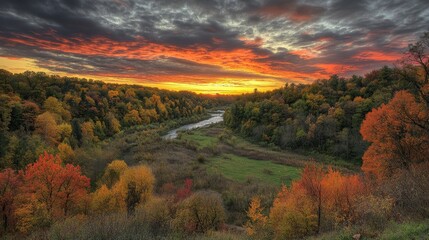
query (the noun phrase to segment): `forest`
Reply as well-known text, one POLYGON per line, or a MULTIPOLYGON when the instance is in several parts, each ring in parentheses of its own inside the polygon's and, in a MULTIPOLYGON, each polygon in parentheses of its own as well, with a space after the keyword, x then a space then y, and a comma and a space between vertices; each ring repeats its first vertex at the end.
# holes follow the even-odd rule
POLYGON ((27 72, 20 74, 13 74, 4 70, 0 71, 1 126, 0 133, 1 137, 0 160, 0 168, 11 167, 17 169, 23 169, 27 164, 35 162, 39 155, 46 151, 59 154, 66 163, 73 154, 73 149, 97 143, 106 139, 126 128, 141 125, 148 127, 170 120, 193 121, 204 116, 206 109, 225 104, 226 98, 209 97, 188 92, 175 92, 129 85, 107 84, 100 81, 54 76, 49 76, 43 73, 27 72))
POLYGON ((429 33, 425 33, 415 44, 411 44, 400 65, 374 70, 363 76, 341 77, 337 75, 308 84, 287 84, 282 88, 267 92, 255 92, 236 96, 205 95, 182 91, 177 92, 132 85, 110 84, 98 81, 27 72, 15 74, 0 69, 0 236, 8 239, 304 239, 427 239, 429 235, 429 64, 429 33), (204 128, 182 132, 177 139, 168 140, 161 138, 166 132, 179 126, 209 118, 209 111, 225 109, 224 122, 204 128), (244 171, 249 171, 248 175, 239 175, 244 171))

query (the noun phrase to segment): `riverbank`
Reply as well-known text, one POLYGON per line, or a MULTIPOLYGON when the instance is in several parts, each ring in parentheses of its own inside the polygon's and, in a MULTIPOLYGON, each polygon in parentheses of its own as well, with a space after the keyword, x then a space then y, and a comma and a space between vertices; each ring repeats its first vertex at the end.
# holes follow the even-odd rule
POLYGON ((212 116, 210 118, 197 122, 185 125, 182 126, 171 130, 166 134, 161 137, 166 140, 171 140, 177 138, 179 132, 184 131, 200 128, 213 124, 223 122, 223 115, 225 111, 221 110, 217 110, 217 111, 210 112, 208 113, 212 116))

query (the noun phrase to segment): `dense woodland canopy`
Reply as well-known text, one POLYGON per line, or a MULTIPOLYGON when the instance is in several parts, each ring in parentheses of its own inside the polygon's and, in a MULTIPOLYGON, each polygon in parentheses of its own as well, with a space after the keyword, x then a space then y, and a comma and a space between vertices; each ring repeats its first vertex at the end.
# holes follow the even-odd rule
POLYGON ((332 229, 340 229, 361 226, 360 230, 370 238, 374 228, 383 228, 388 220, 405 221, 411 219, 424 219, 429 217, 429 198, 427 194, 429 187, 429 158, 429 34, 425 34, 416 44, 410 45, 408 54, 400 68, 391 69, 386 67, 380 70, 374 71, 363 78, 339 79, 335 76, 326 81, 320 81, 308 86, 287 86, 283 89, 263 95, 257 94, 246 96, 247 101, 235 103, 225 117, 227 124, 243 134, 284 147, 313 147, 330 154, 341 154, 346 157, 363 155, 362 174, 345 174, 335 170, 309 165, 303 171, 300 179, 288 187, 283 187, 274 201, 268 215, 264 215, 258 198, 253 198, 248 211, 249 221, 246 227, 249 235, 258 238, 290 239, 300 238, 332 229), (363 140, 370 144, 367 149, 363 140), (280 142, 275 133, 280 133, 280 142), (357 144, 359 152, 354 148, 357 144))
MULTIPOLYGON (((339 157, 361 167, 361 172, 334 166, 326 166, 317 161, 305 163, 299 178, 278 189, 248 180, 242 184, 226 180, 221 175, 207 174, 204 156, 217 156, 219 149, 203 149, 195 160, 183 159, 171 163, 171 158, 161 162, 151 156, 148 149, 165 151, 157 141, 168 144, 179 154, 179 146, 184 151, 195 153, 198 148, 185 141, 185 147, 174 141, 162 141, 157 133, 145 132, 137 138, 130 133, 164 122, 182 123, 180 119, 196 120, 205 113, 206 109, 227 104, 229 98, 215 98, 184 92, 173 92, 136 86, 116 85, 29 72, 17 75, 1 70, 0 115, 0 201, 1 233, 19 237, 42 236, 55 239, 92 238, 96 239, 113 238, 112 232, 127 238, 163 236, 201 237, 208 233, 219 232, 219 240, 228 237, 225 232, 232 229, 247 233, 233 237, 257 239, 297 239, 332 232, 340 232, 339 239, 345 238, 344 231, 358 231, 366 237, 377 238, 377 232, 391 222, 400 224, 409 221, 422 221, 425 226, 429 217, 429 147, 429 34, 425 34, 417 43, 410 46, 401 66, 393 68, 387 67, 373 71, 362 77, 341 78, 336 76, 307 85, 288 84, 283 88, 271 92, 242 95, 228 107, 224 115, 225 125, 243 136, 262 143, 300 151, 313 151, 339 157), (139 161, 126 161, 113 158, 107 148, 114 146, 117 136, 126 138, 119 148, 128 154, 134 145, 145 149, 144 156, 130 157, 139 161), (99 155, 100 148, 108 152, 99 155), (71 235, 63 236, 71 230, 71 235)), ((217 141, 227 141, 234 135, 226 130, 217 141)), ((429 227, 423 226, 421 231, 428 234, 429 227)))
POLYGON ((326 80, 320 80, 308 85, 300 84, 287 84, 284 88, 265 93, 256 92, 242 97, 232 105, 225 115, 225 124, 240 133, 257 141, 273 144, 286 149, 297 149, 312 150, 341 157, 349 161, 360 160, 368 145, 362 138, 359 131, 361 124, 367 113, 392 99, 394 93, 400 90, 413 90, 413 85, 409 82, 398 76, 397 70, 386 66, 378 70, 374 70, 363 77, 355 76, 348 78, 341 78, 336 75, 326 80))
POLYGON ((189 92, 176 92, 129 85, 107 84, 100 81, 54 76, 50 76, 43 73, 27 72, 20 74, 13 74, 4 70, 0 70, 0 164, 0 168, 11 167, 17 169, 23 168, 26 164, 34 162, 44 150, 49 150, 54 153, 59 153, 66 161, 73 149, 84 145, 96 143, 112 136, 125 128, 140 125, 148 125, 174 119, 189 118, 204 114, 206 109, 225 104, 224 99, 208 96, 199 95, 189 92))

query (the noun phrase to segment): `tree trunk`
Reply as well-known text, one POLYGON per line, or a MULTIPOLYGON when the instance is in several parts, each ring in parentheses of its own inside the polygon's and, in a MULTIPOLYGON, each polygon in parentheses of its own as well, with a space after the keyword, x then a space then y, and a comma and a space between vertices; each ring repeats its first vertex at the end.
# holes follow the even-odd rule
POLYGON ((319 191, 318 206, 318 216, 317 231, 318 235, 320 233, 321 219, 322 206, 321 195, 321 187, 320 185, 319 191))

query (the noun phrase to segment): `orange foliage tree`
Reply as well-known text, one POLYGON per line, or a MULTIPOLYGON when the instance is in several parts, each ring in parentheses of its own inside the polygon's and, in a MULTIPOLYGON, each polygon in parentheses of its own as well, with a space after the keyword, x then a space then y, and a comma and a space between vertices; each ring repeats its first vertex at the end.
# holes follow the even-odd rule
POLYGON ((361 178, 357 175, 349 175, 351 176, 344 175, 339 172, 329 168, 328 172, 321 181, 324 192, 323 201, 327 217, 328 218, 330 217, 331 222, 336 225, 340 224, 349 225, 356 221, 357 216, 356 211, 361 197, 365 192, 365 186, 361 178))
POLYGON ((399 91, 388 104, 385 104, 367 114, 361 126, 361 132, 363 139, 371 143, 363 157, 363 164, 362 168, 365 172, 373 174, 379 179, 391 176, 399 169, 409 169, 412 164, 420 163, 426 161, 429 154, 429 110, 426 104, 417 101, 413 94, 405 91, 399 91))
POLYGON ((269 218, 269 222, 274 234, 274 239, 292 239, 301 238, 310 234, 317 232, 317 208, 313 201, 308 195, 306 191, 301 184, 294 182, 290 188, 283 187, 276 198, 270 211, 269 218))
POLYGON ((268 220, 267 215, 266 217, 263 213, 264 209, 261 205, 261 201, 259 197, 253 197, 250 203, 249 210, 248 208, 247 215, 249 219, 245 226, 246 231, 249 236, 257 236, 262 235, 266 227, 268 220))
MULTIPOLYGON (((361 178, 357 175, 343 175, 338 171, 330 169, 326 172, 320 167, 313 165, 307 165, 303 171, 300 179, 292 183, 290 189, 284 186, 275 199, 269 215, 269 222, 274 234, 274 238, 279 239, 301 238, 313 233, 317 233, 321 230, 321 226, 327 227, 340 224, 349 225, 357 220, 357 215, 356 211, 362 195, 365 194, 365 185, 361 178)), ((248 211, 251 218, 263 219, 257 202, 252 201, 248 211)), ((250 230, 249 235, 253 235, 252 228, 250 230)))
POLYGON ((317 210, 317 232, 319 232, 321 223, 322 205, 322 178, 324 177, 324 173, 323 169, 314 165, 307 165, 304 169, 302 173, 300 181, 298 183, 306 192, 308 197, 309 197, 315 202, 317 210))
POLYGON ((80 167, 69 164, 63 166, 61 160, 58 156, 54 156, 45 152, 39 158, 36 162, 27 166, 24 172, 23 179, 23 185, 21 189, 21 202, 17 212, 20 222, 18 228, 22 231, 27 231, 31 229, 33 225, 37 225, 39 220, 48 225, 54 220, 60 217, 69 215, 71 210, 78 210, 83 201, 86 200, 88 188, 90 184, 90 179, 81 174, 80 167))
POLYGON ((21 175, 16 173, 13 169, 7 168, 0 172, 0 208, 1 220, 3 231, 13 230, 13 226, 15 221, 14 210, 16 203, 16 197, 20 186, 22 182, 21 175))

